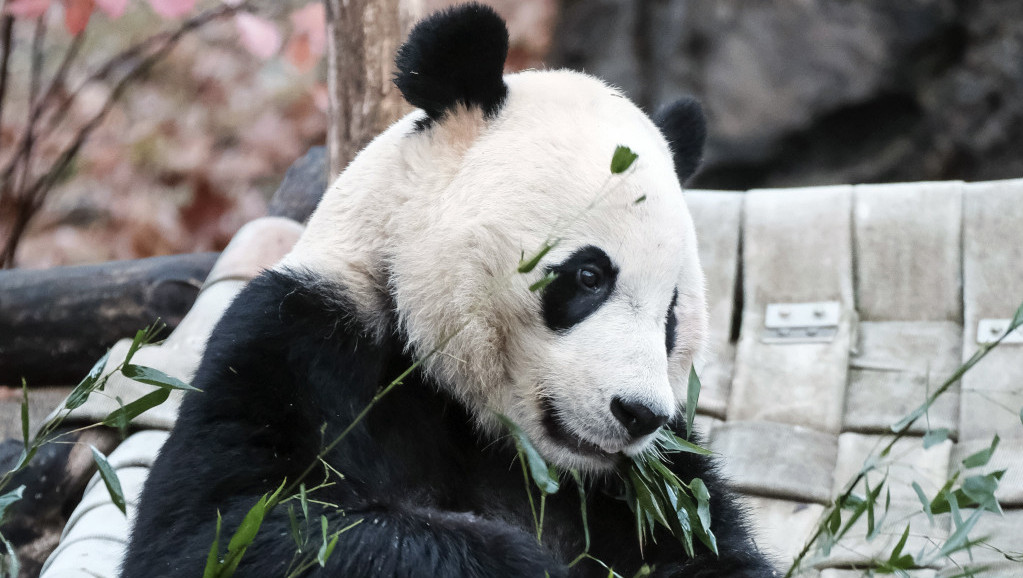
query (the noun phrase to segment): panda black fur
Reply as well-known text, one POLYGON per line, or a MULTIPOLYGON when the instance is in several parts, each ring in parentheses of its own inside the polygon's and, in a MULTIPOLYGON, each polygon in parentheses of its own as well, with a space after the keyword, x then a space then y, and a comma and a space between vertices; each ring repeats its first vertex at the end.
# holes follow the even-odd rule
MULTIPOLYGON (((186 396, 177 423, 146 483, 122 573, 125 577, 200 576, 220 513, 227 537, 259 497, 298 477, 388 384, 419 359, 425 361, 377 404, 324 459, 341 477, 315 492, 309 519, 325 514, 333 531, 347 526, 325 568, 313 565, 307 576, 607 576, 607 570, 589 559, 567 567, 585 547, 578 492, 569 476, 547 500, 542 545, 538 543, 517 453, 493 416, 501 412, 520 425, 551 463, 585 472, 591 555, 628 577, 648 563, 656 576, 760 578, 773 573, 749 537, 741 512, 705 457, 675 454, 672 468, 684 481, 699 475, 712 490, 711 510, 721 556, 703 550, 690 560, 674 537, 661 533, 642 550, 614 468, 648 447, 656 427, 680 425, 686 375, 706 331, 703 285, 692 228, 679 185, 695 168, 702 150, 703 120, 697 104, 687 101, 664 110, 659 129, 619 92, 590 77, 565 70, 500 76, 508 43, 504 24, 491 9, 471 3, 436 15, 417 25, 399 53, 397 83, 408 101, 423 108, 391 127, 364 150, 326 193, 294 251, 279 266, 248 283, 217 325, 193 383, 204 392, 186 396), (627 174, 610 177, 609 161, 617 143, 631 147, 640 157, 627 174), (516 276, 515 265, 555 233, 558 241, 533 272, 516 276), (539 294, 527 288, 549 271, 559 275, 539 294)), ((237 576, 283 576, 295 553, 286 506, 271 512, 241 562, 237 576)), ((307 486, 327 475, 317 467, 307 486)))

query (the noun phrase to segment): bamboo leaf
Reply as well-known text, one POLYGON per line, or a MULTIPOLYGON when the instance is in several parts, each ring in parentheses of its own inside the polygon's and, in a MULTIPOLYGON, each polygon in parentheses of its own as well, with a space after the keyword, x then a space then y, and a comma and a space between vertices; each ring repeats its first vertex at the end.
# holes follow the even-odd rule
POLYGON ((532 478, 541 491, 548 494, 556 493, 560 487, 556 475, 552 475, 545 461, 523 430, 506 416, 498 414, 498 417, 509 430, 516 446, 521 453, 526 456, 526 462, 532 478))
POLYGON ((679 452, 696 454, 706 456, 713 455, 712 451, 708 449, 692 443, 676 435, 666 428, 662 428, 658 441, 663 450, 670 453, 677 453, 679 452))
POLYGON ((588 522, 586 496, 581 476, 577 469, 572 469, 571 474, 576 484, 578 490, 580 503, 581 514, 584 536, 584 553, 588 552, 590 547, 590 536, 588 522))
POLYGON ((0 544, 6 552, 0 555, 0 576, 19 577, 21 568, 20 563, 15 546, 4 536, 0 533, 0 544))
POLYGON ((22 485, 0 496, 0 523, 3 523, 7 509, 22 498, 25 487, 26 486, 22 485))
POLYGON ((629 169, 638 157, 629 147, 622 145, 618 145, 615 150, 612 159, 610 169, 612 174, 620 174, 629 169))
POLYGON ((317 560, 321 567, 325 566, 336 546, 340 535, 340 533, 335 533, 329 541, 329 543, 325 541, 318 552, 317 560))
POLYGON ((932 430, 927 431, 923 438, 923 447, 927 449, 943 442, 949 437, 950 431, 946 428, 937 428, 932 430))
POLYGON ((930 523, 933 525, 934 519, 931 509, 931 504, 920 485, 916 481, 912 481, 912 486, 916 494, 922 505, 923 510, 927 516, 930 523))
POLYGON ((695 365, 692 365, 689 374, 687 390, 686 413, 686 439, 692 439, 693 425, 695 417, 695 413, 701 389, 701 383, 695 369, 695 365))
POLYGON ((129 365, 135 353, 145 344, 148 328, 137 331, 122 363, 124 365, 129 365))
POLYGON ((990 445, 987 449, 979 451, 962 460, 963 467, 970 468, 979 467, 987 464, 992 456, 1000 441, 999 435, 995 434, 990 445))
POLYGON ((900 433, 912 423, 926 412, 930 405, 928 402, 925 402, 890 427, 893 433, 900 433))
POLYGON ((130 379, 165 389, 174 390, 182 390, 201 391, 196 388, 155 368, 145 366, 130 364, 125 364, 121 370, 122 374, 130 379))
POLYGON ((217 512, 217 520, 214 539, 209 550, 203 574, 203 578, 216 578, 220 575, 219 545, 222 522, 222 519, 219 510, 217 512))
POLYGON ((654 498, 651 489, 640 477, 636 470, 630 468, 628 473, 633 485, 637 502, 645 513, 650 516, 657 522, 662 524, 667 528, 671 528, 666 516, 660 505, 659 501, 654 498))
MULTIPOLYGON (((980 516, 986 510, 978 509, 973 511, 969 518, 964 521, 958 521, 955 531, 942 546, 939 551, 939 555, 946 556, 970 546, 968 534, 973 528, 980 516)), ((953 506, 953 511, 957 510, 953 506)))
POLYGON ((283 482, 273 494, 268 495, 264 494, 246 514, 241 523, 231 538, 228 544, 228 551, 224 559, 220 561, 218 570, 213 578, 230 578, 236 570, 246 550, 251 544, 259 530, 269 507, 276 503, 277 498, 284 487, 283 482))
POLYGON ((68 396, 65 402, 65 408, 71 410, 75 409, 84 404, 88 397, 92 392, 100 377, 109 357, 110 351, 108 350, 92 367, 87 375, 72 391, 68 396))
POLYGON ((893 549, 889 559, 889 563, 894 563, 899 557, 908 539, 910 529, 910 525, 908 523, 900 539, 896 545, 893 549))
POLYGON ((988 475, 967 477, 963 482, 961 489, 963 494, 978 506, 1000 515, 1002 514, 1002 510, 994 494, 998 487, 1000 478, 1005 473, 1005 469, 988 475))
POLYGON ((93 458, 97 466, 100 475, 114 504, 122 513, 126 515, 126 509, 124 495, 117 474, 111 466, 104 455, 93 446, 90 446, 93 458))
POLYGON ((121 407, 107 415, 102 422, 105 425, 122 429, 126 428, 134 418, 148 410, 163 403, 169 398, 170 389, 158 389, 132 402, 121 407))
POLYGON ((1021 303, 1014 315, 1009 327, 1007 333, 1010 333, 1019 327, 1023 326, 1023 303, 1021 303))
POLYGON ((27 451, 30 445, 30 427, 29 406, 27 384, 23 377, 22 379, 22 400, 20 410, 21 416, 21 424, 24 448, 27 451))
POLYGON ((297 518, 293 504, 288 504, 289 525, 289 529, 297 550, 300 554, 303 550, 303 544, 302 533, 297 518))

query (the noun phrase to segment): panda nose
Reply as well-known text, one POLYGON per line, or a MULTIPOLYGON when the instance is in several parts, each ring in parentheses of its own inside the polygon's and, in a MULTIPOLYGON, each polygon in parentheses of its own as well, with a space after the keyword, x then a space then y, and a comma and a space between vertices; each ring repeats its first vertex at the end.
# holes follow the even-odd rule
POLYGON ((633 438, 637 438, 651 433, 663 425, 668 421, 669 416, 658 414, 642 403, 624 401, 618 397, 614 397, 610 405, 611 412, 633 438))

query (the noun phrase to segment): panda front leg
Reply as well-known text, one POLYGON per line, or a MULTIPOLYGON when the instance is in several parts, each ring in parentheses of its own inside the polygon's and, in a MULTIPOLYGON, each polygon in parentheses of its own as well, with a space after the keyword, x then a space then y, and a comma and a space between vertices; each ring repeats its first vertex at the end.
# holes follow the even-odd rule
MULTIPOLYGON (((534 536, 515 526, 469 513, 458 513, 408 505, 389 505, 346 512, 335 510, 326 514, 330 534, 342 528, 336 546, 323 568, 313 562, 311 571, 300 575, 311 577, 385 576, 398 578, 487 577, 567 577, 567 568, 539 546, 534 536)), ((296 550, 288 516, 281 513, 266 521, 239 567, 239 576, 284 575, 283 571, 266 575, 266 569, 272 567, 279 569, 281 561, 295 558, 296 550)), ((313 538, 311 547, 319 549, 318 538, 313 538)), ((310 519, 319 518, 311 511, 310 519)), ((315 560, 315 549, 310 556, 315 560)))

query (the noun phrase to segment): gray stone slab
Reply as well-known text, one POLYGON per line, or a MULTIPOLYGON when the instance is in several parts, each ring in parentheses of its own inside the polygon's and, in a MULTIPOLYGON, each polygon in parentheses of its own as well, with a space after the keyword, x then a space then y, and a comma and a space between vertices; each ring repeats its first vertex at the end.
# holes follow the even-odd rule
POLYGON ((855 188, 854 225, 856 259, 857 307, 862 321, 962 321, 961 260, 962 182, 934 182, 879 185, 860 185, 855 188))
MULTIPOLYGON (((964 193, 964 339, 963 360, 967 359, 977 350, 976 333, 978 322, 985 318, 1011 318, 1023 299, 1023 180, 968 184, 964 193)), ((1003 438, 1023 437, 1018 411, 1023 405, 1023 344, 1003 344, 990 352, 988 356, 967 373, 962 380, 960 426, 961 440, 988 439, 996 432, 1003 438)))
POLYGON ((920 505, 916 494, 912 487, 913 482, 917 482, 928 496, 934 496, 948 479, 952 443, 950 439, 924 450, 922 438, 908 437, 898 440, 887 457, 881 458, 877 453, 890 440, 889 436, 866 435, 855 433, 843 433, 838 438, 838 456, 834 476, 833 495, 838 495, 863 467, 870 455, 877 455, 877 471, 867 476, 872 488, 879 484, 887 472, 887 485, 893 500, 902 500, 920 505))
POLYGON ((779 191, 755 191, 748 193, 744 215, 743 263, 744 310, 728 413, 729 420, 765 420, 804 426, 836 434, 840 429, 847 377, 850 336, 856 317, 853 305, 851 232, 851 186, 837 186, 779 191), (761 341, 766 306, 770 303, 837 301, 842 305, 838 333, 831 343, 771 344, 761 341))
MULTIPOLYGON (((916 408, 950 376, 960 363, 962 340, 962 328, 958 323, 946 321, 926 322, 861 322, 858 329, 857 344, 850 360, 849 383, 847 387, 843 429, 867 433, 890 433, 890 427, 916 408)), ((937 399, 925 419, 920 420, 909 430, 920 435, 929 428, 947 428, 956 436, 959 420, 959 386, 957 382, 942 396, 937 399)))
POLYGON ((819 504, 756 496, 745 496, 742 501, 748 506, 750 515, 753 521, 753 531, 758 547, 772 559, 779 561, 778 567, 786 570, 816 528, 825 509, 823 505, 819 504))
POLYGON ((832 476, 837 454, 837 436, 804 427, 770 422, 724 422, 713 430, 710 446, 719 456, 723 474, 735 488, 746 494, 825 504, 831 499, 832 476))
MULTIPOLYGON (((964 476, 982 475, 1001 470, 1006 470, 1001 479, 995 495, 1002 506, 1006 508, 1016 508, 1023 507, 1023 438, 1001 440, 989 463, 982 467, 968 469, 964 472, 964 476)), ((951 462, 952 468, 960 465, 962 460, 975 453, 989 448, 991 440, 979 439, 957 444, 952 451, 951 462)), ((1019 546, 1023 549, 1023 543, 1019 546)))
POLYGON ((949 565, 937 571, 936 578, 1023 578, 1023 571, 1019 562, 1003 560, 968 563, 964 566, 949 565))
POLYGON ((735 313, 735 285, 738 274, 739 260, 740 231, 744 193, 713 191, 688 191, 684 194, 696 228, 700 259, 706 277, 709 314, 709 337, 705 353, 697 363, 697 369, 703 386, 698 411, 718 417, 724 417, 733 374, 735 347, 731 340, 732 323, 735 313))
MULTIPOLYGON (((871 575, 862 570, 847 570, 830 568, 820 571, 820 578, 863 578, 871 575)), ((915 569, 907 572, 906 575, 909 578, 935 578, 937 571, 933 569, 915 569)))

